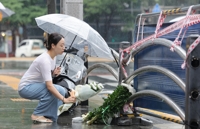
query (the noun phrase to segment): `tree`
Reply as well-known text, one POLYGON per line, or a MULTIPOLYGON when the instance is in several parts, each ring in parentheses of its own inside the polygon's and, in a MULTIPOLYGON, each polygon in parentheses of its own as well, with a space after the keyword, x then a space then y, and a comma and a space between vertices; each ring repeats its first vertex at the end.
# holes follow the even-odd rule
POLYGON ((119 18, 121 23, 125 22, 128 25, 130 25, 130 22, 132 27, 133 25, 132 21, 133 17, 130 12, 124 10, 127 10, 125 6, 123 5, 126 3, 130 4, 132 2, 130 1, 135 2, 137 0, 84 0, 84 18, 86 21, 88 20, 96 23, 96 28, 99 33, 99 26, 100 28, 99 22, 104 23, 104 30, 102 34, 102 35, 107 42, 108 38, 108 33, 110 29, 111 25, 111 23, 114 19, 115 18, 119 18))
POLYGON ((21 26, 23 29, 23 38, 27 38, 26 26, 29 25, 36 25, 35 18, 39 16, 43 15, 47 13, 47 9, 45 5, 46 1, 47 0, 1 0, 2 4, 6 7, 10 9, 15 12, 15 14, 8 18, 3 19, 3 21, 2 22, 7 25, 11 26, 15 29, 17 29, 21 26))

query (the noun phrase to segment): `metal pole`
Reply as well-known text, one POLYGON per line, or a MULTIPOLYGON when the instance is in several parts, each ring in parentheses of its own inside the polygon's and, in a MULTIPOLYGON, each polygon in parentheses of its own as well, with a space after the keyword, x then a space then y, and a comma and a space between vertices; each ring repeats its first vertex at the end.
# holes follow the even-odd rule
MULTIPOLYGON (((121 57, 122 51, 119 51, 119 62, 118 60, 119 64, 118 74, 119 80, 118 81, 118 85, 121 85, 122 79, 122 66, 121 57)), ((121 49, 121 48, 120 47, 120 49, 121 49)))
MULTIPOLYGON (((121 62, 121 56, 121 55, 123 51, 121 53, 120 51, 119 58, 119 67, 120 65, 119 70, 119 80, 118 85, 120 85, 123 79, 124 80, 126 77, 124 72, 123 74, 122 67, 123 64, 128 62, 128 60, 122 60, 124 62, 121 62)), ((122 50, 129 47, 131 45, 130 42, 122 41, 124 42, 120 42, 120 49, 122 49, 122 50)), ((128 64, 127 66, 125 65, 124 67, 128 75, 129 75, 130 71, 130 67, 128 64)), ((126 57, 128 56, 128 53, 123 53, 125 58, 126 57)))
POLYGON ((64 7, 63 2, 64 4, 64 0, 60 0, 60 13, 63 14, 64 14, 64 10, 63 9, 64 7))
MULTIPOLYGON (((188 55, 188 58, 186 62, 186 86, 185 105, 185 129, 199 129, 200 127, 200 122, 199 124, 200 117, 199 113, 200 113, 200 91, 200 83, 199 79, 200 73, 200 62, 199 64, 200 56, 200 45, 198 44, 194 50, 188 55)), ((200 35, 192 35, 188 37, 186 46, 190 46, 198 37, 200 35)), ((188 49, 188 48, 189 47, 185 48, 188 49)))
POLYGON ((47 0, 47 4, 48 14, 56 13, 56 0, 47 0))

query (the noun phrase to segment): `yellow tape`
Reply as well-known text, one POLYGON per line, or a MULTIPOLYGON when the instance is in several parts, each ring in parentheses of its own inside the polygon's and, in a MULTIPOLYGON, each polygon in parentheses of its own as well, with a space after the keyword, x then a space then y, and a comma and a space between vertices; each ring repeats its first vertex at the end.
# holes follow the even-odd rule
POLYGON ((153 114, 160 116, 160 118, 170 121, 181 124, 182 122, 181 118, 178 116, 174 116, 176 115, 169 114, 154 110, 142 108, 139 109, 146 111, 147 111, 153 114))
POLYGON ((166 10, 164 10, 163 13, 164 15, 168 15, 175 14, 180 12, 180 8, 176 8, 178 9, 166 10))

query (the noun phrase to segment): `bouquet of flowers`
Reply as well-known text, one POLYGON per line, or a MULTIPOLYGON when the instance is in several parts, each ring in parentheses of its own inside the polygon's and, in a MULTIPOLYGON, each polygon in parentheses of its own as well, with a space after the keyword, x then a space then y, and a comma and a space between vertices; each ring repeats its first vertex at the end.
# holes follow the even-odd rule
MULTIPOLYGON (((91 82, 91 83, 83 85, 77 85, 75 88, 75 94, 76 100, 76 104, 81 101, 84 101, 97 94, 104 88, 102 84, 101 83, 91 82)), ((64 104, 60 106, 59 106, 57 114, 58 116, 65 111, 66 111, 74 104, 72 103, 67 103, 69 104, 64 104)))
POLYGON ((104 101, 103 105, 98 108, 91 111, 85 115, 82 115, 83 121, 87 123, 87 124, 98 123, 103 123, 107 124, 108 119, 111 118, 122 109, 124 105, 127 101, 130 96, 134 93, 134 91, 133 87, 129 86, 126 84, 122 85, 121 85, 116 88, 113 93, 109 95, 107 99, 104 99, 104 101))

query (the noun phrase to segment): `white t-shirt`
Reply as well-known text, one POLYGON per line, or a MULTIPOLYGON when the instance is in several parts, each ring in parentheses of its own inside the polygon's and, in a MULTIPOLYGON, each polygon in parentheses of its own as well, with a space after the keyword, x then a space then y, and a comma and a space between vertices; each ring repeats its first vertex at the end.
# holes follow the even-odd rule
POLYGON ((52 79, 52 70, 54 70, 56 66, 56 56, 53 60, 47 52, 44 52, 44 53, 37 57, 33 62, 29 68, 25 73, 21 79, 19 85, 18 89, 19 91, 23 89, 26 86, 30 84, 38 83, 42 83, 46 81, 51 81, 52 79))

